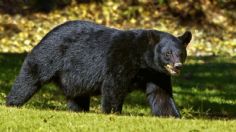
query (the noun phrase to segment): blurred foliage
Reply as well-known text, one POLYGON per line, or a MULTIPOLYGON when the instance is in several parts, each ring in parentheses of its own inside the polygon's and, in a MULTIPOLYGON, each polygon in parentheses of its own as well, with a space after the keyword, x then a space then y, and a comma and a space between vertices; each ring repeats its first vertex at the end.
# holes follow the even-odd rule
POLYGON ((35 11, 48 12, 54 9, 59 8, 63 8, 68 5, 73 1, 70 0, 1 0, 0 3, 1 11, 6 13, 13 14, 21 13, 22 14, 26 13, 28 11, 35 11))
POLYGON ((143 28, 160 30, 172 33, 177 36, 182 34, 186 30, 192 31, 193 35, 193 39, 190 46, 188 48, 189 53, 192 55, 227 55, 236 56, 236 19, 235 0, 201 0, 197 1, 191 0, 187 1, 179 0, 174 1, 166 0, 116 0, 112 1, 104 0, 47 0, 45 3, 45 0, 2 0, 0 3, 0 52, 28 52, 41 40, 44 35, 57 25, 69 20, 89 20, 101 24, 112 27, 123 29, 143 28))

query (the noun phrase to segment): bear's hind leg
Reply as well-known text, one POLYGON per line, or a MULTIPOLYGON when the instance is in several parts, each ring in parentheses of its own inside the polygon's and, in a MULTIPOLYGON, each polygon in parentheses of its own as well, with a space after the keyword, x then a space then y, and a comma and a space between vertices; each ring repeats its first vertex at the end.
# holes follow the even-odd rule
POLYGON ((90 96, 76 96, 78 97, 68 99, 68 105, 67 103, 68 109, 70 109, 72 111, 78 112, 82 111, 87 112, 85 111, 89 111, 90 101, 90 96))
POLYGON ((41 86, 41 81, 40 83, 39 78, 36 72, 31 70, 36 70, 34 69, 33 69, 27 65, 23 65, 23 66, 18 77, 17 77, 15 82, 11 90, 6 99, 6 105, 9 106, 21 106, 26 102, 38 91, 41 86))

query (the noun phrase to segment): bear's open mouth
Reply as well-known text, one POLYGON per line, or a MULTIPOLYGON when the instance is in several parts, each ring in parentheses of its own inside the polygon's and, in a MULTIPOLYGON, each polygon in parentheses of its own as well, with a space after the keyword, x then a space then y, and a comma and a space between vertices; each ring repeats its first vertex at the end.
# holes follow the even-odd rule
POLYGON ((180 69, 177 69, 172 66, 173 65, 167 64, 165 67, 166 70, 172 75, 179 75, 180 73, 180 69))

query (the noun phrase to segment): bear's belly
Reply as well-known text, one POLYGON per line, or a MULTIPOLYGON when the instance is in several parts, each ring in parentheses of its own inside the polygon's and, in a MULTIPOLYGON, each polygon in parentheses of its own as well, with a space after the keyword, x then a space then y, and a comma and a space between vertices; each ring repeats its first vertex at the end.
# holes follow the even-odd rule
POLYGON ((99 95, 101 90, 102 82, 102 78, 101 78, 98 76, 89 75, 81 74, 74 72, 65 72, 62 74, 60 74, 60 84, 63 91, 66 96, 70 97, 74 97, 83 95, 87 95, 91 96, 94 95, 99 95))

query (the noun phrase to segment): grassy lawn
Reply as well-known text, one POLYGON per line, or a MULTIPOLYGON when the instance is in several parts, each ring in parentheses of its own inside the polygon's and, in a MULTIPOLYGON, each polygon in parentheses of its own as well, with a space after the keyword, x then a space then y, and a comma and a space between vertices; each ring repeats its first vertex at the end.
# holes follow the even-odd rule
POLYGON ((236 129, 235 125, 236 121, 217 120, 195 119, 186 119, 158 118, 147 116, 127 116, 107 115, 92 113, 73 113, 64 111, 60 111, 28 109, 25 108, 21 109, 0 107, 0 114, 1 118, 0 123, 1 124, 0 131, 20 131, 18 130, 25 131, 62 131, 99 131, 125 131, 123 132, 130 131, 135 132, 140 131, 144 132, 155 131, 173 131, 190 132, 207 131, 211 132, 222 131, 235 131, 236 129))
POLYGON ((201 131, 236 131, 236 78, 236 58, 228 57, 189 57, 186 65, 181 76, 174 78, 173 77, 174 95, 178 107, 182 114, 182 119, 162 118, 158 118, 150 116, 150 109, 146 102, 144 93, 136 91, 130 94, 126 99, 122 115, 105 115, 100 112, 100 97, 93 97, 92 100, 91 109, 90 113, 75 113, 67 111, 65 98, 62 96, 62 92, 58 90, 53 84, 46 85, 22 108, 7 108, 4 106, 5 102, 5 98, 11 87, 23 61, 26 54, 9 54, 1 53, 0 58, 0 131, 17 131, 21 130, 30 131, 77 131, 81 130, 86 131, 167 131, 190 131, 194 132, 201 131))

